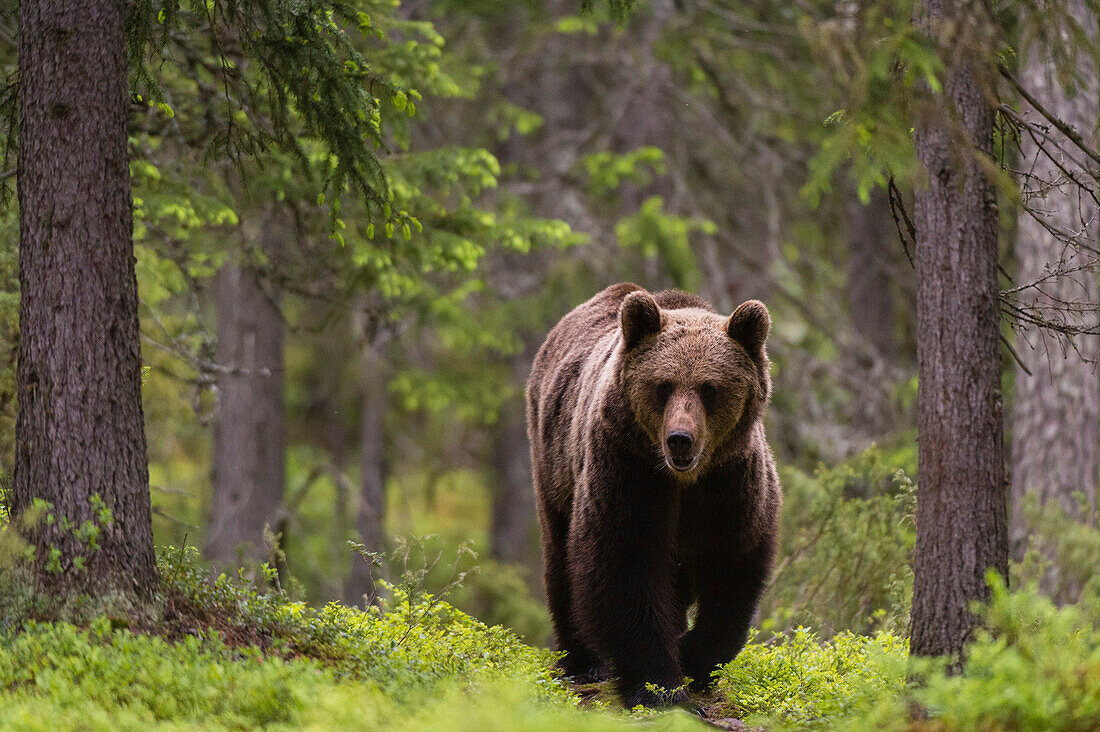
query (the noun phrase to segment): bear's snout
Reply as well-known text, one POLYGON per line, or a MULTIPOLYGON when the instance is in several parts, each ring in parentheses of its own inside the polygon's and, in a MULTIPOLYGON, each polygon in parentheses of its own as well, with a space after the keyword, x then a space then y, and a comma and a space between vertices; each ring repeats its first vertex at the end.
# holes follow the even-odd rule
POLYGON ((682 388, 676 390, 667 405, 662 450, 666 463, 674 472, 685 473, 694 469, 699 463, 703 437, 703 421, 702 406, 693 389, 682 388))
POLYGON ((673 458, 680 458, 691 459, 691 446, 695 444, 695 436, 680 432, 678 433, 670 433, 667 439, 664 440, 664 444, 668 446, 673 458))
POLYGON ((693 435, 682 431, 670 432, 666 440, 666 445, 668 449, 670 466, 675 469, 683 471, 691 468, 694 462, 694 457, 692 453, 692 448, 695 440, 693 435))

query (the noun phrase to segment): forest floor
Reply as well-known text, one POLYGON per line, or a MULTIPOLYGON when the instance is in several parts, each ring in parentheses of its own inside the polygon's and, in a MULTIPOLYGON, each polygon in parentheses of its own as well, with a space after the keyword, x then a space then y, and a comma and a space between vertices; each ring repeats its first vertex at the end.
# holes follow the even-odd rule
MULTIPOLYGON (((719 694, 694 694, 691 699, 693 711, 701 721, 713 727, 734 732, 762 732, 765 728, 747 726, 739 719, 729 716, 730 706, 729 700, 719 694)), ((613 708, 619 704, 610 681, 574 682, 570 681, 569 688, 579 701, 579 705, 583 708, 602 709, 613 708)))
POLYGON ((735 661, 716 670, 712 692, 693 697, 698 711, 622 709, 608 682, 567 684, 554 673, 556 654, 529 645, 503 626, 489 626, 427 593, 408 594, 396 587, 384 607, 362 610, 333 603, 320 609, 259 588, 248 578, 211 578, 194 549, 159 552, 166 602, 162 623, 142 629, 115 617, 90 617, 74 622, 0 623, 0 725, 3 729, 54 732, 59 729, 115 730, 184 729, 436 730, 443 732, 537 730, 758 730, 905 730, 912 732, 964 730, 1100 730, 1100 604, 1093 600, 1059 609, 1031 588, 1011 593, 1002 584, 993 586, 993 601, 983 612, 985 628, 971 646, 966 669, 955 675, 908 657, 906 638, 883 630, 868 636, 841 631, 825 639, 803 627, 761 638, 754 633, 735 661), (905 683, 911 668, 921 669, 923 684, 916 688, 905 683), (931 710, 929 719, 912 719, 913 708, 931 710))

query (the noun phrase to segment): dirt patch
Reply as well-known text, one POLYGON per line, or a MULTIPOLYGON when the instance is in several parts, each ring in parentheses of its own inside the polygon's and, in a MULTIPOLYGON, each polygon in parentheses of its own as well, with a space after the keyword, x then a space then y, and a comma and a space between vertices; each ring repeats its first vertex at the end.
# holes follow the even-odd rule
MULTIPOLYGON (((729 716, 730 706, 729 701, 711 694, 691 695, 692 708, 688 710, 698 715, 703 722, 714 727, 735 732, 764 732, 763 728, 746 726, 740 719, 729 716)), ((580 681, 569 680, 570 689, 579 698, 582 707, 605 706, 615 708, 621 705, 610 681, 593 681, 585 679, 580 681)))

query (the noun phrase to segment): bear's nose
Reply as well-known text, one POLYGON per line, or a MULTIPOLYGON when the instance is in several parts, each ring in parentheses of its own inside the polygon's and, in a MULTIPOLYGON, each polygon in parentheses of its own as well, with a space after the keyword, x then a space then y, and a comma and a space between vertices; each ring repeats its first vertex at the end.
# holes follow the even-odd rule
POLYGON ((670 451, 675 455, 684 455, 691 449, 693 442, 693 437, 687 433, 677 431, 669 434, 666 439, 666 443, 670 451))

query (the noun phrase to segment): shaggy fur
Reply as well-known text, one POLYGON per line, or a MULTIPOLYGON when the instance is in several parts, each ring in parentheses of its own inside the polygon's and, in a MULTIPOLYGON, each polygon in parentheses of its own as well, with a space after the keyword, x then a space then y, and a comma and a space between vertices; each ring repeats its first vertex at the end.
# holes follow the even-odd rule
POLYGON ((593 674, 608 663, 626 706, 686 701, 685 692, 663 698, 645 690, 647 681, 669 690, 680 687, 686 674, 700 687, 708 685, 715 665, 731 660, 742 647, 774 558, 781 495, 772 455, 766 443, 762 419, 771 392, 765 341, 771 324, 766 307, 757 301, 746 302, 726 319, 701 298, 674 290, 651 294, 630 283, 609 287, 565 316, 547 337, 536 358, 527 388, 527 417, 536 495, 542 532, 548 602, 566 675, 593 674), (695 626, 685 634, 687 609, 697 602, 695 626))

